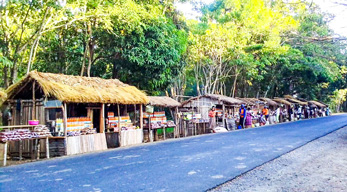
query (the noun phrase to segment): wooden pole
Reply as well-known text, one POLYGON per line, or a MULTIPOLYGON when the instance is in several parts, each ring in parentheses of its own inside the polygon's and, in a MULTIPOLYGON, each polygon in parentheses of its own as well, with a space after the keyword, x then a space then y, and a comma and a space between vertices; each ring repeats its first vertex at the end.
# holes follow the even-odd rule
POLYGON ((64 102, 62 109, 63 109, 63 118, 64 134, 64 138, 65 136, 64 141, 65 151, 65 155, 67 155, 67 147, 68 149, 67 142, 68 144, 67 139, 67 104, 64 102))
POLYGON ((104 133, 105 131, 105 104, 101 104, 101 108, 100 119, 100 133, 104 133))
POLYGON ((225 106, 223 102, 222 109, 223 111, 222 116, 223 114, 222 120, 223 126, 221 127, 225 127, 225 106))
POLYGON ((63 109, 63 121, 64 131, 64 135, 66 138, 67 134, 67 105, 64 101, 64 104, 62 105, 64 105, 62 109, 63 109))
POLYGON ((176 123, 174 134, 175 132, 174 138, 179 137, 179 129, 178 114, 178 107, 175 108, 175 114, 174 112, 175 118, 175 125, 176 123))
POLYGON ((46 158, 49 159, 50 158, 49 147, 49 137, 46 137, 45 141, 46 143, 46 158))
POLYGON ((37 145, 37 160, 41 159, 40 158, 40 141, 42 140, 38 139, 37 140, 38 144, 37 145))
POLYGON ((6 166, 7 160, 7 150, 8 142, 5 142, 4 147, 4 155, 3 166, 6 166))
POLYGON ((151 128, 151 114, 149 114, 149 138, 150 142, 153 142, 153 134, 151 128))
POLYGON ((143 106, 144 105, 140 104, 140 128, 143 129, 143 106))
POLYGON ((23 150, 23 141, 21 140, 19 140, 19 160, 20 160, 24 159, 22 158, 23 150))
POLYGON ((134 120, 135 126, 139 125, 135 122, 137 122, 136 107, 136 104, 134 104, 134 120))
POLYGON ((119 147, 121 147, 121 124, 120 111, 120 107, 118 103, 117 105, 118 119, 118 131, 119 143, 119 147))
POLYGON ((35 120, 36 118, 36 103, 35 99, 36 101, 35 94, 35 81, 33 81, 32 88, 32 98, 33 102, 32 113, 32 120, 35 120))

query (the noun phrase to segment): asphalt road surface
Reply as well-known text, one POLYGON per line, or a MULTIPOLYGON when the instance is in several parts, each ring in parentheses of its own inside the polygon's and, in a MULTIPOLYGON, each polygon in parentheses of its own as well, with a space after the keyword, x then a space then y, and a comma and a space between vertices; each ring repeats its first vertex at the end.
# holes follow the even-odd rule
POLYGON ((0 169, 0 191, 105 191, 205 191, 212 188, 284 154, 313 140, 347 125, 347 114, 301 121, 217 134, 212 134, 144 145, 136 147, 111 150, 104 152, 61 158, 7 167, 0 169))

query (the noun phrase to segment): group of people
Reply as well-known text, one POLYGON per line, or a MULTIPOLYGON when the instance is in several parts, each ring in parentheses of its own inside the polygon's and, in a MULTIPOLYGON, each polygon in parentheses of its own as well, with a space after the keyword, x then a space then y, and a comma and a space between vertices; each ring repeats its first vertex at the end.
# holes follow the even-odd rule
POLYGON ((253 112, 249 106, 246 110, 246 105, 241 105, 239 112, 239 128, 249 128, 253 126, 260 126, 268 124, 274 124, 289 121, 301 120, 302 118, 308 119, 326 116, 330 116, 330 110, 328 107, 323 109, 314 107, 304 106, 295 106, 297 107, 292 106, 288 107, 288 109, 284 106, 278 106, 276 109, 272 110, 269 109, 268 106, 264 106, 264 108, 256 114, 253 112))
MULTIPOLYGON (((291 106, 287 108, 286 106, 279 106, 273 110, 270 110, 268 106, 264 106, 263 110, 258 110, 258 112, 252 110, 250 106, 246 107, 243 103, 239 109, 238 114, 234 115, 225 113, 226 117, 226 123, 225 127, 230 130, 238 128, 239 129, 249 128, 253 127, 262 126, 268 124, 275 124, 284 122, 289 121, 299 120, 304 118, 307 119, 325 116, 330 116, 330 111, 328 107, 323 109, 321 108, 319 109, 315 107, 303 106, 291 106)), ((210 121, 210 128, 213 129, 216 125, 216 116, 215 107, 212 107, 209 113, 210 121)))

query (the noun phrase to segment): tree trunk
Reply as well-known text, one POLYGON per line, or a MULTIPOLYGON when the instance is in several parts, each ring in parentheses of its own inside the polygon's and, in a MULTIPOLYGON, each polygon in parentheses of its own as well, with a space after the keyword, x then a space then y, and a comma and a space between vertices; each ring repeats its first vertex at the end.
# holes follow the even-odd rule
POLYGON ((4 87, 7 88, 9 87, 8 76, 8 67, 6 66, 5 65, 3 70, 4 76, 4 87))
POLYGON ((237 82, 238 74, 236 74, 235 77, 233 85, 232 93, 232 97, 233 97, 237 96, 235 95, 236 91, 236 89, 237 83, 236 85, 237 82))

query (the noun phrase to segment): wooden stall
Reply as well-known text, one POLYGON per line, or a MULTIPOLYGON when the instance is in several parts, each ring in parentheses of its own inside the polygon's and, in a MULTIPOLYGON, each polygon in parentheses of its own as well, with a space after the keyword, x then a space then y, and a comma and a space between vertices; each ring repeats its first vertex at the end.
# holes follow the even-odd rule
POLYGON ((208 125, 209 119, 208 114, 210 109, 214 106, 216 107, 217 116, 216 120, 218 126, 226 127, 226 118, 227 114, 235 115, 235 109, 239 108, 240 104, 245 104, 245 102, 238 99, 222 95, 214 94, 207 94, 200 96, 191 98, 183 102, 179 110, 179 111, 183 113, 186 111, 189 111, 185 113, 191 113, 192 119, 189 118, 182 122, 181 119, 181 124, 180 134, 186 135, 190 134, 195 135, 200 132, 199 129, 203 129, 202 133, 207 133, 211 132, 208 125), (193 118, 197 116, 201 118, 193 118))
POLYGON ((169 97, 165 96, 149 96, 149 105, 155 107, 158 111, 151 114, 146 114, 145 125, 144 127, 145 135, 147 135, 148 141, 163 139, 165 140, 168 137, 172 138, 179 137, 178 130, 178 108, 181 104, 177 101, 169 97), (166 117, 171 116, 171 121, 166 117), (150 137, 154 134, 154 139, 150 137), (155 132, 152 135, 152 129, 155 132))
POLYGON ((109 104, 105 106, 106 118, 106 132, 107 144, 108 148, 113 148, 121 146, 126 146, 135 145, 139 144, 143 142, 143 108, 142 104, 135 104, 131 105, 127 104, 109 104))
MULTIPOLYGON (((117 79, 103 79, 95 77, 85 77, 47 73, 32 71, 20 81, 8 88, 7 92, 8 96, 5 102, 9 105, 12 113, 12 118, 11 125, 27 125, 30 120, 39 121, 39 124, 47 126, 52 134, 50 140, 54 141, 53 146, 54 150, 59 152, 63 146, 65 155, 75 154, 107 149, 107 145, 105 133, 107 112, 104 105, 132 105, 136 104, 140 105, 148 103, 148 99, 146 95, 135 87, 123 83, 117 79)), ((118 139, 113 142, 119 142, 122 134, 118 134, 118 139)))
POLYGON ((294 105, 307 106, 308 106, 308 102, 299 100, 300 99, 297 99, 290 95, 284 95, 284 98, 288 101, 294 104, 294 105))
POLYGON ((265 102, 265 105, 268 105, 270 110, 275 110, 279 105, 278 103, 269 98, 265 98, 263 97, 258 99, 260 99, 260 100, 265 102))

